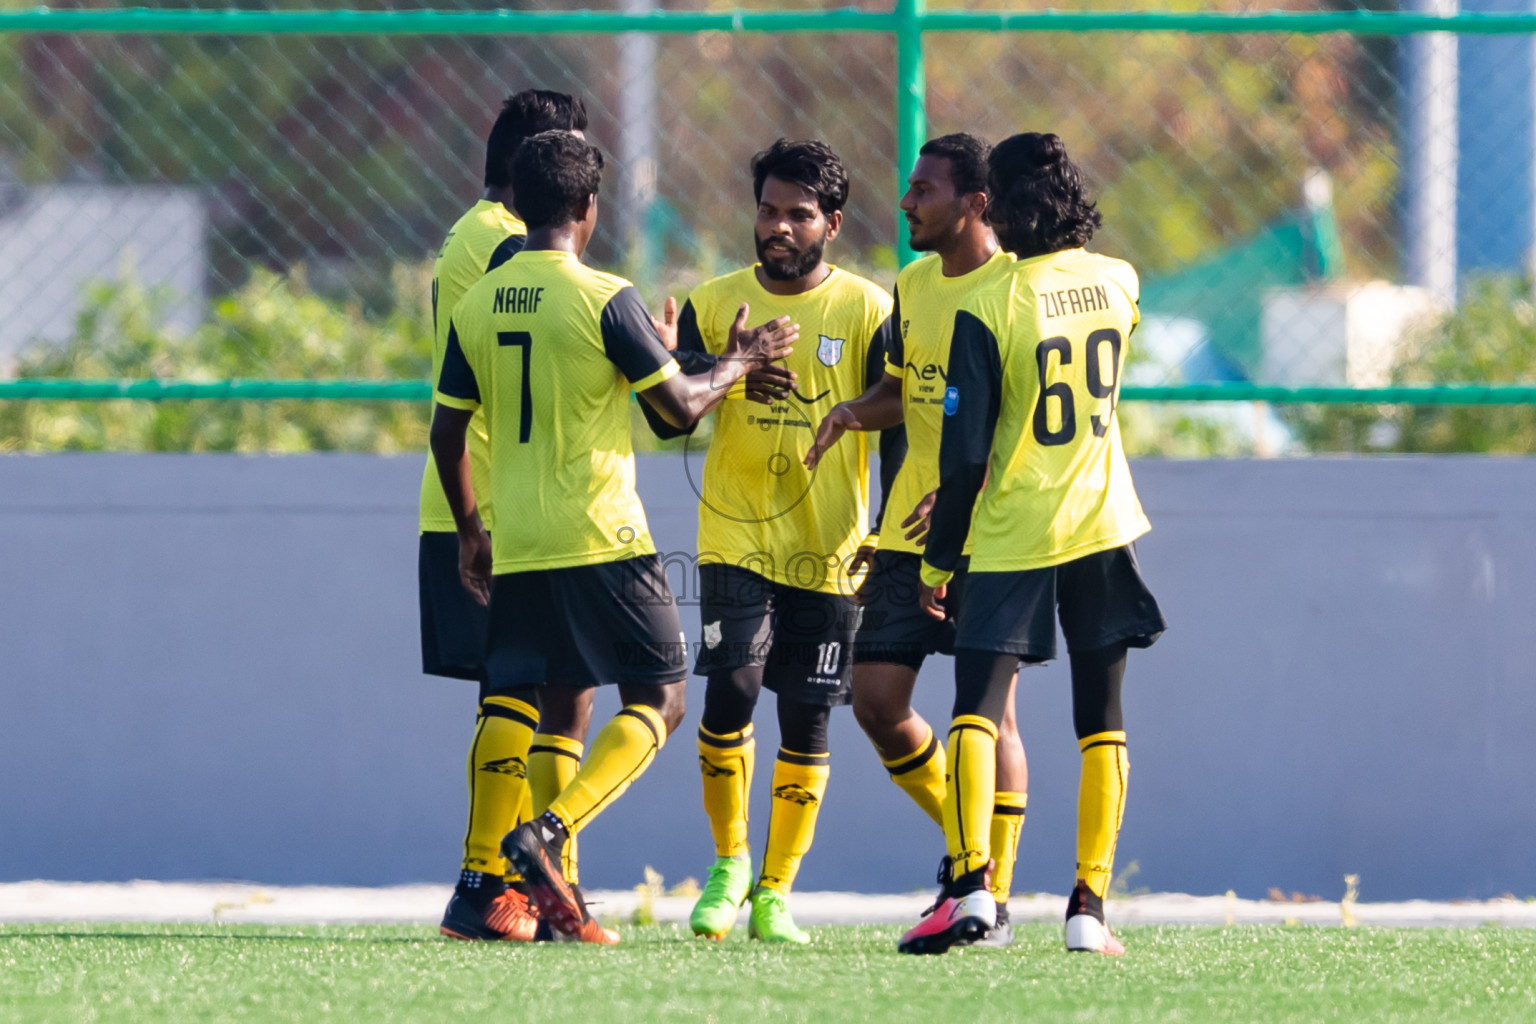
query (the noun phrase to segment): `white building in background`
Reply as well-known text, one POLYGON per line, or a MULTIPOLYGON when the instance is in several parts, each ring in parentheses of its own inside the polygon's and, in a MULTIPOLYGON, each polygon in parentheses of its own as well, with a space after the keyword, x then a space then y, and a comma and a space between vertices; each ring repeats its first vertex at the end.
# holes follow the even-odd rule
POLYGON ((20 348, 35 340, 60 343, 70 337, 90 283, 134 277, 147 288, 163 287, 170 293, 166 325, 175 331, 190 332, 204 319, 208 216, 202 192, 194 188, 85 185, 10 186, 0 190, 0 372, 7 372, 20 348))
POLYGON ((1374 281, 1362 283, 1341 283, 1272 290, 1265 298, 1262 316, 1263 360, 1256 379, 1269 384, 1346 384, 1357 388, 1389 385, 1392 369, 1416 334, 1434 325, 1448 306, 1433 289, 1374 281))

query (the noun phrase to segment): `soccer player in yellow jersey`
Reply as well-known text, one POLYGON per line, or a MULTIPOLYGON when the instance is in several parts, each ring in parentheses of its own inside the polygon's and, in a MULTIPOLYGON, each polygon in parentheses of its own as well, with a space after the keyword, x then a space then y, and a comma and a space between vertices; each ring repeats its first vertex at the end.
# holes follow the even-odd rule
POLYGON ((672 594, 636 494, 628 405, 632 389, 674 426, 690 427, 747 372, 788 355, 797 332, 785 317, 748 331, 744 306, 737 311, 719 362, 695 376, 682 373, 630 282, 584 267, 579 260, 595 227, 602 155, 575 134, 555 131, 534 136, 522 144, 513 160, 514 205, 529 231, 525 249, 470 288, 452 312, 431 435, 432 450, 459 539, 459 566, 464 585, 488 607, 487 680, 492 689, 538 686, 545 733, 577 748, 584 742, 588 719, 577 710, 592 686, 617 684, 623 708, 596 736, 589 755, 542 814, 507 833, 500 848, 522 875, 541 919, 556 935, 606 945, 619 937, 596 924, 562 867, 570 839, 644 771, 684 715, 685 644, 672 594), (483 408, 492 458, 487 495, 496 510, 494 541, 483 528, 473 473, 464 458, 466 429, 483 408))
MULTIPOLYGON (((469 817, 459 880, 439 928, 447 936, 464 939, 532 939, 536 923, 518 883, 504 885, 507 863, 498 850, 501 839, 512 826, 544 808, 559 787, 552 783, 566 758, 531 752, 542 748, 535 735, 539 718, 535 692, 528 688, 490 689, 485 676, 486 613, 459 582, 456 528, 432 460, 428 458, 421 485, 418 569, 423 667, 427 674, 473 680, 480 684, 479 711, 468 760, 469 817)), ((450 313, 469 288, 523 247, 527 229, 512 211, 511 158, 526 137, 553 129, 584 131, 589 119, 581 99, 547 90, 525 90, 508 98, 487 137, 483 197, 452 226, 434 264, 432 288, 434 333, 433 380, 437 379, 447 345, 450 313)), ((466 455, 479 493, 488 495, 489 449, 484 415, 471 418, 466 455)), ((489 500, 480 509, 487 529, 495 528, 489 500)))
POLYGON ((763 314, 792 316, 806 339, 786 363, 798 382, 790 395, 767 411, 732 396, 718 407, 702 477, 698 569, 703 637, 695 671, 708 679, 698 740, 704 799, 718 856, 690 920, 693 932, 721 939, 733 926, 740 904, 751 896, 749 936, 769 941, 807 942, 788 910, 787 895, 810 843, 829 774, 827 731, 831 708, 848 702, 848 659, 859 610, 850 598, 847 571, 868 529, 868 453, 864 440, 841 447, 812 474, 802 463, 820 416, 836 402, 858 395, 881 371, 890 297, 875 284, 825 262, 825 247, 837 236, 850 184, 840 159, 824 142, 779 140, 752 161, 757 264, 704 283, 692 293, 679 319, 679 351, 721 352, 728 344, 733 312, 744 302, 763 314), (774 763, 767 845, 755 887, 748 845, 748 803, 754 764, 753 713, 762 686, 776 692, 781 744, 774 763))
POLYGON ((1018 666, 1054 659, 1057 615, 1067 642, 1071 671, 1074 725, 1083 757, 1079 795, 1076 883, 1067 908, 1066 948, 1112 954, 1125 952, 1105 925, 1103 907, 1123 811, 1128 765, 1120 694, 1128 648, 1150 646, 1165 630, 1165 620, 1139 572, 1133 542, 1150 528, 1132 484, 1115 413, 1128 338, 1139 317, 1137 276, 1129 264, 1084 250, 1102 217, 1084 194, 1081 176, 1056 135, 1028 132, 998 143, 989 157, 989 221, 1016 263, 1001 280, 966 297, 956 315, 943 407, 940 479, 921 571, 923 603, 936 618, 970 535, 974 540, 955 638, 956 695, 947 748, 949 777, 943 813, 950 867, 939 903, 898 945, 903 952, 936 953, 991 925, 996 905, 987 891, 998 727, 1018 666))
MULTIPOLYGON (((964 297, 1009 273, 1014 257, 1001 250, 985 218, 988 144, 977 137, 962 133, 932 139, 922 147, 901 203, 915 251, 933 253, 905 267, 898 277, 884 372, 877 383, 858 399, 836 405, 822 422, 807 464, 813 467, 846 430, 877 430, 905 424, 907 449, 887 502, 899 514, 911 513, 906 522, 882 531, 872 566, 858 593, 863 612, 853 651, 853 711, 893 779, 942 828, 946 755, 929 724, 912 708, 911 700, 919 669, 929 653, 953 653, 954 614, 966 571, 963 557, 949 589, 944 620, 933 619, 919 606, 919 573, 928 509, 938 483, 943 394, 955 311, 964 297)), ((992 821, 992 854, 997 863, 990 883, 997 906, 997 922, 975 945, 1004 946, 1012 943, 1007 904, 1027 796, 1027 768, 1010 695, 1004 705, 997 748, 996 800, 992 821)))

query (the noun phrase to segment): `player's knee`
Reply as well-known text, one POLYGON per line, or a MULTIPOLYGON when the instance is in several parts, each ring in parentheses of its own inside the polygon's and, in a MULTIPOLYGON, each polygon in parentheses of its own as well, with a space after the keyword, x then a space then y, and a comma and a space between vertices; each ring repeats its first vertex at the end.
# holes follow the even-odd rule
POLYGON ((1126 660, 1126 648, 1122 644, 1106 648, 1070 654, 1072 680, 1074 729, 1079 739, 1103 732, 1125 731, 1121 694, 1126 660))
POLYGON ((751 722, 762 683, 762 667, 745 667, 711 672, 707 680, 702 723, 704 728, 718 736, 742 730, 751 722))
POLYGON ((999 724, 999 743, 1011 743, 1022 748, 1022 743, 1018 727, 1015 703, 1011 696, 1004 705, 1002 718, 999 724))
POLYGON ((679 727, 686 713, 686 679, 670 684, 638 686, 620 686, 620 699, 626 706, 639 704, 649 707, 659 715, 669 736, 679 727))
POLYGON ((823 754, 829 751, 828 734, 831 707, 821 705, 811 705, 779 698, 778 714, 782 746, 787 750, 802 754, 823 754))
POLYGON ((954 716, 977 715, 985 717, 995 724, 1001 724, 1012 692, 1013 679, 1019 667, 1019 658, 1014 655, 972 650, 956 651, 956 694, 953 710, 954 716))
POLYGON ((885 749, 896 739, 902 726, 912 717, 914 712, 907 703, 883 700, 877 695, 867 692, 861 693, 856 691, 852 706, 855 719, 863 731, 878 747, 885 749))
POLYGON ((686 681, 680 681, 660 688, 663 692, 661 706, 657 709, 661 714, 669 736, 681 725, 686 713, 686 681))
POLYGON ((586 688, 550 686, 541 689, 538 694, 539 720, 539 731, 546 734, 563 736, 578 740, 584 739, 590 726, 593 707, 593 690, 586 688))

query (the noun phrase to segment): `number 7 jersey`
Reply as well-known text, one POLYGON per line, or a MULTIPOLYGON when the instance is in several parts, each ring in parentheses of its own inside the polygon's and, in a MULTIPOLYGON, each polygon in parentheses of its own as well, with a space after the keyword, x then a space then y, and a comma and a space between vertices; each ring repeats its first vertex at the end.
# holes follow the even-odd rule
POLYGON ((610 562, 656 552, 636 487, 630 421, 630 391, 643 392, 680 371, 664 346, 638 293, 627 280, 584 267, 572 253, 524 250, 478 281, 454 308, 435 401, 464 411, 484 407, 490 438, 490 484, 497 513, 492 536, 494 573, 500 574, 610 562))
POLYGON ((1127 544, 1151 529, 1132 484, 1115 413, 1129 334, 1139 320, 1137 275, 1129 263, 1076 248, 1021 260, 1001 279, 972 293, 958 308, 951 348, 940 459, 942 489, 924 562, 939 570, 953 570, 959 558, 967 521, 972 524, 972 572, 1020 571, 1056 565, 1127 544), (971 506, 984 478, 987 482, 971 522, 971 506))

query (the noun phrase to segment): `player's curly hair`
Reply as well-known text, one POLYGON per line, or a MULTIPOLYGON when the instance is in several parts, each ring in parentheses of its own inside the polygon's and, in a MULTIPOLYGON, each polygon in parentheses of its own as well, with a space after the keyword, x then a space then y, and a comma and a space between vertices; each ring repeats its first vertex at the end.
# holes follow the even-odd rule
POLYGON ((484 177, 486 188, 502 188, 511 184, 511 165, 518 146, 529 137, 550 130, 585 131, 588 126, 588 114, 584 103, 580 98, 564 93, 540 89, 527 89, 507 98, 488 136, 484 177))
POLYGON ((948 160, 950 165, 950 176, 957 196, 988 191, 988 159, 990 147, 986 140, 964 132, 945 135, 927 141, 919 150, 919 156, 934 156, 948 160))
POLYGON ((529 229, 560 225, 577 219, 577 208, 584 198, 598 193, 604 162, 603 155, 596 147, 568 131, 558 130, 539 133, 523 141, 513 158, 511 178, 515 211, 529 229))
POLYGON ((819 208, 827 214, 843 209, 849 194, 849 179, 841 160, 826 143, 815 140, 790 141, 780 137, 767 150, 757 153, 750 164, 754 180, 754 198, 760 202, 765 181, 770 176, 803 187, 816 194, 819 208))
POLYGON ((1024 133, 1009 137, 992 148, 988 162, 988 219, 1004 248, 1022 259, 1085 245, 1102 222, 1102 216, 1086 195, 1080 170, 1068 156, 1062 141, 1056 134, 1024 133))

